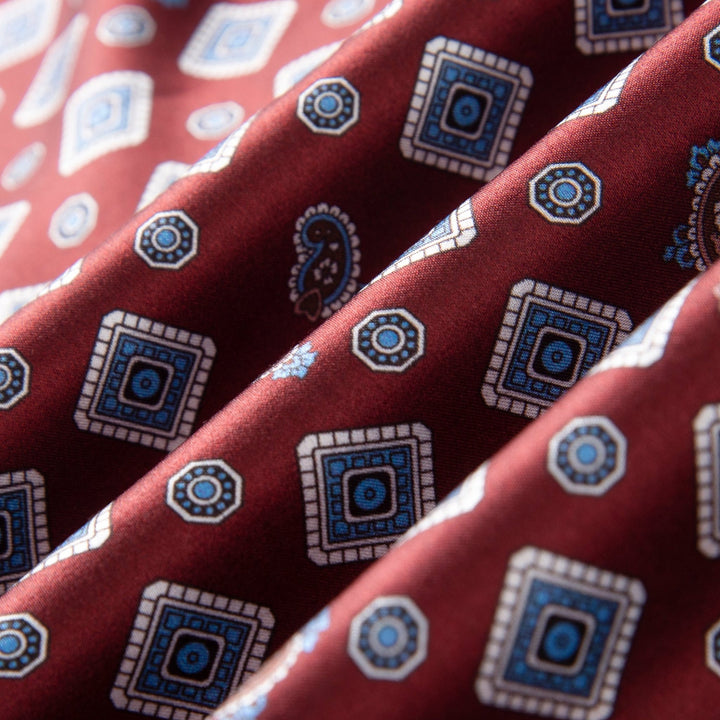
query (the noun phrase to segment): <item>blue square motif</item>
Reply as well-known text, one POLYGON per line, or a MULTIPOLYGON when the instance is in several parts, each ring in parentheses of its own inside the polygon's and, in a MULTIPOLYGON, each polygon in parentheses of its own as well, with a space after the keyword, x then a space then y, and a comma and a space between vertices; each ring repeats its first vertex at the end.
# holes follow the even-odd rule
POLYGON ((436 81, 419 138, 421 142, 465 160, 470 157, 483 164, 492 161, 496 144, 503 128, 508 107, 513 97, 516 84, 476 65, 466 64, 442 55, 436 81))
POLYGON ((504 674, 505 680, 542 689, 586 698, 590 696, 600 671, 619 606, 618 602, 536 578, 531 582, 525 606, 504 674), (541 627, 542 635, 539 639, 537 630, 542 611, 552 604, 553 624, 546 623, 541 627), (577 622, 577 611, 595 621, 591 623, 577 622), (542 667, 531 659, 533 655, 543 657, 542 667), (568 661, 576 661, 574 671, 567 671, 568 661), (585 646, 585 651, 577 662, 576 657, 579 653, 581 644, 585 646), (531 650, 533 639, 539 647, 531 650), (571 613, 563 614, 563 608, 569 609, 571 613))
POLYGON ((134 687, 135 691, 162 699, 192 704, 212 710, 227 697, 242 660, 247 655, 248 641, 255 631, 255 625, 225 616, 178 604, 167 602, 162 607, 154 634, 134 687))
POLYGON ((592 25, 591 36, 616 35, 623 33, 631 34, 651 30, 667 30, 669 26, 668 10, 665 0, 592 0, 592 25))
POLYGON ((381 448, 351 450, 343 453, 327 455, 323 458, 329 543, 345 543, 402 534, 415 523, 415 503, 413 483, 413 460, 410 446, 399 444, 381 448))
POLYGON ((563 394, 568 386, 584 375, 603 355, 607 348, 610 327, 591 319, 540 304, 530 302, 503 385, 508 390, 526 393, 544 402, 551 403, 563 394), (559 360, 553 361, 551 352, 554 347, 558 348, 559 360), (551 332, 542 332, 547 327, 551 332))
POLYGON ((178 413, 195 369, 197 358, 196 354, 128 333, 121 332, 118 337, 96 410, 97 414, 120 421, 143 426, 156 431, 171 432, 178 418, 178 413))
POLYGON ((30 513, 31 503, 28 487, 14 487, 4 492, 0 491, 0 578, 7 576, 16 577, 29 571, 35 563, 33 546, 34 542, 33 531, 33 525, 30 513))

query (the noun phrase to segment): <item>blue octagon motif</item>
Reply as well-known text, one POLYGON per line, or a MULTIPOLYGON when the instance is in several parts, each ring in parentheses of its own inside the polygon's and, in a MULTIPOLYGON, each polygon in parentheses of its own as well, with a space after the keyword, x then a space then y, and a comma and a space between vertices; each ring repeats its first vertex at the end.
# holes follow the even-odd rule
POLYGON ((242 478, 224 462, 220 460, 192 462, 181 471, 171 478, 168 484, 167 499, 168 505, 184 519, 188 522, 218 524, 241 506, 242 478))
POLYGON ((580 224, 588 218, 600 207, 601 197, 601 181, 588 168, 579 163, 562 163, 548 166, 531 179, 529 186, 531 206, 544 217, 552 223, 580 224))
POLYGON ((717 69, 720 70, 720 26, 704 37, 704 51, 706 61, 712 65, 717 69))
POLYGON ((47 632, 44 627, 28 614, 0 617, 0 677, 23 677, 44 661, 46 652, 47 632))
POLYGON ((135 251, 150 267, 165 269, 178 269, 188 263, 197 253, 199 230, 197 225, 182 211, 178 210, 170 212, 163 212, 155 214, 138 229, 135 240, 135 251))
POLYGON ((424 355, 424 325, 404 308, 374 311, 353 328, 353 353, 373 370, 402 372, 424 355))
POLYGON ((0 409, 9 409, 27 395, 29 388, 29 367, 20 354, 15 349, 5 348, 0 350, 0 409))
POLYGON ((359 120, 360 97, 358 92, 345 78, 335 77, 317 81, 301 94, 298 101, 298 118, 315 133, 324 134, 340 135, 344 133, 359 120))
POLYGON ((397 669, 406 663, 416 653, 418 646, 417 640, 418 632, 417 624, 407 611, 402 606, 386 606, 378 609, 367 619, 362 623, 359 641, 359 648, 371 664, 379 668, 397 669))

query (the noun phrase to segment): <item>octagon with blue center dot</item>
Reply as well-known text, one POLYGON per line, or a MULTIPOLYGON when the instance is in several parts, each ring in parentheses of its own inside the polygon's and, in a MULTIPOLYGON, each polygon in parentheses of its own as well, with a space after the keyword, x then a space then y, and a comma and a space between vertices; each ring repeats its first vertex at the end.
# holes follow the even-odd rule
POLYGON ((531 206, 546 219, 552 223, 569 224, 580 224, 589 218, 600 206, 602 185, 599 178, 581 163, 558 163, 549 165, 531 179, 529 185, 529 201, 531 206))
POLYGON ((297 116, 312 132, 320 134, 342 135, 359 120, 360 96, 357 90, 348 81, 341 77, 319 79, 299 95, 297 110, 297 116))
POLYGON ((170 269, 177 270, 189 262, 197 253, 198 247, 199 229, 195 222, 184 212, 180 210, 156 213, 137 230, 134 245, 135 251, 150 267, 162 269, 170 269))
POLYGON ((241 506, 243 478, 221 459, 192 462, 170 478, 167 488, 166 500, 168 505, 188 523, 218 524, 224 520, 241 506))

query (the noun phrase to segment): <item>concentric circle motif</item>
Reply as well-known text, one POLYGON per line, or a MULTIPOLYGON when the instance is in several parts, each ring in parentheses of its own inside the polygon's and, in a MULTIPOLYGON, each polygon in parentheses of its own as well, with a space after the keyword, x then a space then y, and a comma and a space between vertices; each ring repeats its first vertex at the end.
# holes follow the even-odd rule
POLYGON ((374 311, 352 328, 352 353, 375 371, 386 372, 403 372, 425 354, 425 326, 407 310, 402 308, 390 308, 392 309, 374 311))
POLYGON ((26 613, 12 615, 0 616, 0 677, 13 678, 19 678, 28 674, 46 659, 48 634, 46 628, 30 614, 26 613))
POLYGON ((182 210, 157 213, 140 227, 136 234, 134 247, 137 254, 145 260, 150 267, 166 269, 178 269, 186 264, 197 254, 199 231, 198 227, 182 210))
POLYGON ((581 224, 601 206, 601 180, 585 166, 579 163, 551 164, 531 179, 529 186, 530 205, 551 223, 581 224))
POLYGON ((145 45, 151 42, 156 32, 156 23, 152 16, 145 8, 135 5, 121 5, 105 13, 98 22, 96 33, 97 38, 105 45, 115 47, 135 47, 145 45))
POLYGON ((720 677, 720 620, 710 628, 706 634, 706 664, 709 669, 720 677))
POLYGON ((57 209, 53 214, 48 230, 48 234, 52 242, 59 248, 67 248, 77 246, 83 242, 96 226, 98 214, 98 205, 94 198, 88 193, 80 193, 67 198, 57 209))
POLYGON ((554 436, 550 442, 548 456, 548 470, 568 492, 577 494, 602 495, 623 476, 625 471, 627 443, 624 436, 607 417, 586 417, 575 419, 554 436))
POLYGON ((301 94, 298 101, 297 115, 301 121, 315 133, 337 135, 343 134, 359 120, 360 97, 358 91, 346 80, 339 77, 318 80, 314 83, 301 94))
POLYGON ((201 140, 212 140, 224 138, 240 124, 244 116, 244 110, 238 103, 231 101, 210 104, 192 112, 187 119, 186 128, 191 135, 201 140))
POLYGON ((348 651, 351 657, 365 675, 370 678, 388 680, 402 680, 414 671, 424 660, 427 654, 428 630, 427 619, 411 599, 403 596, 389 596, 376 599, 352 620, 348 645, 348 651))
POLYGON ((0 409, 9 409, 15 405, 28 394, 30 381, 30 367, 18 351, 11 348, 0 348, 0 409))
POLYGON ((219 524, 242 505, 242 477, 233 470, 228 464, 221 460, 192 462, 171 478, 168 484, 166 499, 168 505, 187 522, 213 524, 219 524))

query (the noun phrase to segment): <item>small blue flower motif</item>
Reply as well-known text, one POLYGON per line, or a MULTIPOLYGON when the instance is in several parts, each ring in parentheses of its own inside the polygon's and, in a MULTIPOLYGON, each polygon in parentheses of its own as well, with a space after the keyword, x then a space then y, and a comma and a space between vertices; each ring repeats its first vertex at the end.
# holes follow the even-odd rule
POLYGON ((330 612, 329 608, 324 608, 321 612, 308 622, 300 632, 302 639, 302 648, 304 652, 311 653, 314 649, 322 633, 329 628, 330 622, 330 612))
POLYGON ((272 378, 275 380, 292 376, 300 378, 304 378, 317 357, 317 352, 312 350, 310 341, 300 346, 296 346, 291 352, 276 365, 273 371, 272 378))

